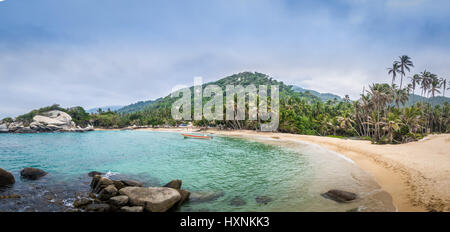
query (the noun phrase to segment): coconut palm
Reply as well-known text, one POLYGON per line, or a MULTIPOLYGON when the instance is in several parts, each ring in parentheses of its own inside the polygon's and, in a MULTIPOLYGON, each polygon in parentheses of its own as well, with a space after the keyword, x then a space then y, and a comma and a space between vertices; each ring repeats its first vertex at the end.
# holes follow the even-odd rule
POLYGON ((443 78, 441 78, 441 82, 443 87, 443 95, 445 98, 445 93, 447 82, 447 80, 443 78))
POLYGON ((438 78, 436 74, 431 74, 430 77, 431 79, 429 92, 431 93, 432 97, 435 97, 435 93, 440 93, 441 82, 439 78, 438 78))
POLYGON ((391 68, 387 68, 388 72, 388 75, 392 75, 392 82, 391 84, 393 85, 398 72, 399 72, 399 63, 398 61, 394 61, 391 68))
POLYGON ((410 72, 410 68, 413 67, 414 67, 413 62, 412 62, 410 57, 406 55, 404 55, 399 57, 400 59, 400 61, 398 63, 400 71, 401 77, 400 88, 402 88, 402 82, 403 78, 406 74, 405 71, 406 71, 410 72))

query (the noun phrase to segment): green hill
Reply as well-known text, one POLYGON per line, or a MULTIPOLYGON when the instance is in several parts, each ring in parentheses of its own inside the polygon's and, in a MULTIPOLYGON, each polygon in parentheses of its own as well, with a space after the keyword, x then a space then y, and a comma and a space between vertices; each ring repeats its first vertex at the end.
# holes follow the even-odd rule
MULTIPOLYGON (((285 96, 295 96, 303 98, 309 102, 319 101, 322 99, 309 92, 296 91, 294 86, 285 84, 281 81, 278 81, 268 76, 268 75, 256 72, 244 72, 236 74, 220 79, 220 80, 203 84, 203 86, 212 85, 217 85, 224 90, 227 85, 237 85, 246 86, 252 84, 256 86, 263 85, 279 85, 280 91, 280 97, 285 96)), ((169 95, 158 99, 154 101, 142 101, 129 105, 117 110, 118 113, 126 114, 155 109, 159 109, 168 107, 170 109, 171 104, 177 100, 169 95)), ((190 86, 191 92, 193 92, 193 86, 190 86)), ((332 95, 339 98, 337 95, 332 95)))
POLYGON ((408 102, 405 104, 408 106, 414 105, 415 103, 420 102, 424 102, 429 103, 433 106, 437 105, 441 105, 445 103, 446 102, 450 103, 450 98, 442 96, 437 96, 428 98, 417 95, 410 94, 410 96, 408 102))
POLYGON ((299 92, 304 93, 308 92, 315 96, 319 98, 323 101, 325 102, 329 100, 334 100, 334 99, 338 100, 342 100, 340 96, 330 93, 322 93, 312 90, 302 88, 298 86, 293 86, 293 90, 299 92))

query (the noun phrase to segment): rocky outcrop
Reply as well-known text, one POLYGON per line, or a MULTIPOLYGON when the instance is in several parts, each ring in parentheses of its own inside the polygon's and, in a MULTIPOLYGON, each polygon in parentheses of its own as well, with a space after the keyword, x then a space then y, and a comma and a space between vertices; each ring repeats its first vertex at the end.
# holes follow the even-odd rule
POLYGON ((181 180, 173 181, 170 183, 178 183, 174 185, 170 185, 181 189, 165 187, 142 187, 142 183, 131 180, 112 180, 106 177, 99 175, 94 175, 90 184, 92 191, 89 195, 89 199, 83 198, 77 199, 73 204, 74 207, 89 212, 114 212, 118 211, 125 212, 141 212, 145 211, 156 212, 163 212, 175 209, 188 200, 190 196, 190 192, 181 188, 181 180))
POLYGON ((92 171, 88 173, 89 178, 90 177, 93 177, 97 175, 101 175, 100 176, 105 174, 105 173, 94 171, 92 171))
POLYGON ((32 122, 27 126, 24 125, 23 122, 13 122, 8 125, 4 124, 0 125, 0 132, 28 133, 47 132, 78 132, 91 131, 95 129, 90 125, 85 128, 81 128, 74 123, 70 115, 62 111, 56 110, 52 110, 33 117, 32 122), (8 127, 5 129, 4 127, 8 127))
POLYGON ((349 202, 354 200, 357 198, 357 194, 351 192, 347 192, 347 191, 333 189, 325 193, 321 194, 324 198, 330 199, 340 203, 349 202))
POLYGON ((8 126, 5 122, 4 124, 0 124, 0 133, 5 133, 9 132, 8 126))
POLYGON ((152 212, 164 212, 168 210, 180 200, 181 196, 177 190, 171 188, 163 187, 126 187, 118 191, 123 195, 129 196, 129 201, 132 206, 142 206, 146 210, 152 212))
POLYGON ((42 170, 37 168, 27 167, 28 168, 24 168, 20 173, 22 178, 32 180, 36 180, 48 174, 48 173, 42 170))
POLYGON ((12 185, 15 183, 15 179, 13 175, 9 172, 1 168, 0 169, 0 187, 2 187, 12 185))

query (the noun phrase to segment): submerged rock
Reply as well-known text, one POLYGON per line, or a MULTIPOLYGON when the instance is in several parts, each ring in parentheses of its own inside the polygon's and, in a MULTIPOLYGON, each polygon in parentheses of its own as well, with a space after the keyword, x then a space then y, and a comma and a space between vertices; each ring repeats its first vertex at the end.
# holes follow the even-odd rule
POLYGON ((27 167, 28 168, 24 168, 20 173, 22 178, 32 180, 36 180, 48 174, 48 173, 42 170, 37 168, 27 167))
POLYGON ((177 189, 181 189, 182 181, 178 179, 176 179, 171 181, 165 185, 163 186, 166 187, 177 189))
POLYGON ((242 197, 237 196, 233 198, 229 203, 229 205, 234 206, 242 206, 246 204, 246 201, 241 198, 242 197))
POLYGON ((178 201, 178 206, 181 206, 184 202, 188 201, 191 193, 187 190, 182 189, 177 191, 180 193, 181 198, 179 202, 178 201))
POLYGON ((168 210, 181 199, 180 193, 176 190, 171 188, 163 187, 150 187, 146 188, 142 187, 126 187, 119 190, 120 194, 125 195, 129 197, 129 203, 133 206, 140 206, 144 207, 147 211, 154 212, 164 212, 168 210))
POLYGON ((347 192, 347 191, 333 189, 325 193, 321 194, 324 198, 330 199, 340 203, 352 201, 356 199, 357 198, 357 194, 351 192, 347 192))
POLYGON ((255 198, 256 202, 259 204, 263 204, 265 205, 272 201, 272 198, 271 198, 267 196, 259 196, 255 198))
POLYGON ((216 192, 210 191, 212 192, 193 192, 190 194, 190 198, 189 198, 191 202, 198 202, 196 203, 212 201, 217 199, 225 195, 223 191, 216 192))
POLYGON ((8 186, 13 184, 15 183, 15 179, 13 175, 9 172, 1 168, 0 169, 0 187, 8 186))

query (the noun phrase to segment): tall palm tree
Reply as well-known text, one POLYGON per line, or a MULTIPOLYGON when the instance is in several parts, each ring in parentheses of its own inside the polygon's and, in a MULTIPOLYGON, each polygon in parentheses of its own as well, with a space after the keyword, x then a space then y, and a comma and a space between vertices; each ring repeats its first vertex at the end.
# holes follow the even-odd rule
POLYGON ((413 96, 415 95, 415 91, 416 85, 419 85, 421 80, 421 79, 420 75, 416 74, 414 74, 411 78, 410 76, 412 87, 413 92, 413 96))
POLYGON ((443 87, 443 95, 445 98, 445 93, 447 82, 447 80, 443 78, 441 78, 441 82, 443 87))
POLYGON ((402 80, 405 75, 406 75, 405 71, 406 71, 410 72, 410 68, 414 66, 412 62, 410 57, 406 55, 404 55, 399 57, 400 59, 400 61, 398 63, 400 70, 401 78, 400 87, 401 90, 402 86, 402 80))
POLYGON ((399 63, 398 61, 394 61, 392 66, 391 68, 387 68, 388 72, 388 75, 392 75, 392 81, 391 85, 393 85, 398 72, 399 72, 399 63))
POLYGON ((424 71, 420 73, 421 81, 421 87, 422 91, 421 95, 425 95, 426 94, 430 84, 430 77, 431 73, 425 70, 424 71))
POLYGON ((435 93, 440 93, 439 87, 440 89, 441 85, 441 82, 439 78, 438 78, 436 74, 431 74, 430 76, 431 80, 430 85, 431 86, 429 92, 431 93, 432 97, 435 97, 435 93))

